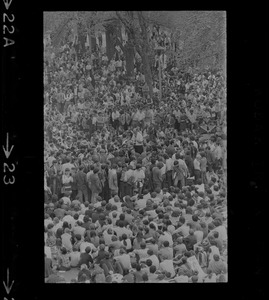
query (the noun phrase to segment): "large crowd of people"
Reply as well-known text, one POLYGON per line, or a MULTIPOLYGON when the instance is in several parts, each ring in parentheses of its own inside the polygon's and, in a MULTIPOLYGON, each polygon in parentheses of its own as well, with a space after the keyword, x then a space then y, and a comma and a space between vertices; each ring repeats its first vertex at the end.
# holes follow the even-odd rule
POLYGON ((158 89, 158 72, 153 70, 153 96, 149 92, 139 62, 135 64, 135 79, 126 77, 126 63, 122 54, 118 53, 109 61, 105 53, 99 51, 78 56, 72 44, 66 44, 60 52, 46 59, 44 63, 44 128, 45 132, 44 165, 44 184, 45 202, 44 206, 45 246, 45 282, 50 283, 62 282, 81 283, 104 283, 227 282, 227 215, 226 158, 226 91, 224 75, 221 70, 213 70, 181 72, 172 62, 167 62, 162 73, 162 99, 158 89), (68 272, 75 275, 70 280, 65 277, 68 272))

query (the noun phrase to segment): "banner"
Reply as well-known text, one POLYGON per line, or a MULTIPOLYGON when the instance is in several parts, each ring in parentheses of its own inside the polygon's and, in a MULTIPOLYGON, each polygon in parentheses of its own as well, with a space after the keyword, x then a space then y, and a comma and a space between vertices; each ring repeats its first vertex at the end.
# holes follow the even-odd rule
POLYGON ((190 265, 191 269, 194 271, 198 271, 198 276, 202 278, 206 276, 206 275, 202 269, 198 261, 195 256, 193 256, 189 258, 188 257, 187 261, 190 265))

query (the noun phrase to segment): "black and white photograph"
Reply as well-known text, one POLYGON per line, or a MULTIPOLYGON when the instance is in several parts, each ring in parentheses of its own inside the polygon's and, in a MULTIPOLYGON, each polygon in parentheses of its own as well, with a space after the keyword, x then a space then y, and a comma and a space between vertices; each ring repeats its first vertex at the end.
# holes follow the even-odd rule
POLYGON ((44 207, 45 283, 228 283, 227 190, 227 149, 226 94, 226 11, 43 11, 44 49, 43 75, 44 93, 44 207))

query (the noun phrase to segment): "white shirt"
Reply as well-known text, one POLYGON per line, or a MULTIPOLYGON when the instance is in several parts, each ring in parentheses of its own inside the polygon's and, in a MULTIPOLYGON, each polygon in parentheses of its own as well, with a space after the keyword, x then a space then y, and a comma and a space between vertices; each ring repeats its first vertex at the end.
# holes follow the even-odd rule
POLYGON ((130 177, 134 176, 134 170, 130 169, 126 171, 124 175, 124 181, 127 182, 130 177))
POLYGON ((134 170, 134 171, 133 175, 134 173, 135 182, 139 181, 143 181, 145 178, 145 173, 142 169, 140 170, 134 170))
POLYGON ((129 255, 125 253, 126 254, 123 254, 119 256, 114 257, 116 260, 120 262, 125 269, 130 269, 131 267, 131 260, 129 255))
POLYGON ((125 240, 127 245, 124 245, 123 241, 124 243, 123 239, 121 242, 124 247, 126 247, 127 251, 128 250, 132 248, 131 240, 128 238, 129 239, 125 240))
POLYGON ((146 205, 147 199, 146 199, 142 198, 144 199, 140 199, 136 201, 136 203, 140 209, 142 209, 146 207, 146 205))
POLYGON ((72 250, 71 236, 72 238, 71 234, 65 233, 61 235, 62 242, 62 246, 66 248, 68 250, 72 250))
POLYGON ((189 280, 188 276, 181 275, 176 277, 173 279, 177 282, 175 283, 185 282, 183 283, 188 283, 189 281, 189 280))
POLYGON ((220 254, 219 249, 215 246, 210 246, 211 252, 209 255, 209 261, 213 260, 213 256, 216 254, 220 256, 220 254))
POLYGON ((154 203, 155 205, 155 203, 159 205, 162 201, 163 200, 157 197, 156 198, 152 198, 152 199, 154 203))
POLYGON ((64 203, 64 204, 69 205, 71 205, 71 200, 67 197, 62 197, 62 199, 64 203))
POLYGON ((137 132, 135 139, 136 146, 137 145, 143 145, 143 134, 142 136, 141 132, 137 132))
POLYGON ((71 169, 75 167, 73 164, 69 163, 66 163, 62 165, 62 172, 64 173, 67 167, 68 168, 69 168, 71 172, 71 169))
POLYGON ((216 282, 217 276, 215 273, 212 273, 212 275, 210 279, 207 275, 204 279, 204 282, 216 282))
POLYGON ((108 234, 107 230, 106 229, 103 233, 103 237, 105 242, 105 245, 110 245, 112 242, 111 237, 112 239, 113 233, 112 234, 108 234))
POLYGON ((216 146, 216 148, 214 149, 214 153, 216 158, 219 159, 222 157, 222 149, 220 145, 216 146))
POLYGON ((52 258, 51 251, 51 247, 45 246, 45 253, 47 257, 48 258, 52 258))
POLYGON ((48 224, 52 223, 53 225, 53 220, 52 222, 51 218, 47 219, 44 220, 44 224, 47 228, 48 224))
POLYGON ((197 242, 198 243, 202 242, 203 238, 203 231, 195 231, 194 234, 196 236, 197 242))
POLYGON ((160 242, 168 241, 169 243, 170 248, 173 244, 173 242, 172 235, 170 233, 166 232, 163 233, 165 234, 162 234, 159 238, 159 242, 160 242))
POLYGON ((63 217, 62 221, 65 222, 65 221, 69 223, 67 224, 70 224, 73 229, 75 222, 74 218, 70 215, 67 215, 63 217))
POLYGON ((52 230, 55 234, 58 228, 62 228, 63 222, 61 221, 58 222, 60 223, 55 224, 53 228, 52 229, 52 230))
POLYGON ((202 170, 200 168, 200 164, 199 160, 195 158, 193 162, 194 164, 194 169, 197 170, 202 170))
POLYGON ((174 231, 173 234, 180 232, 182 232, 183 236, 183 237, 187 237, 189 234, 189 230, 190 230, 189 226, 188 226, 184 224, 183 225, 174 231))
POLYGON ((160 270, 164 271, 169 272, 171 273, 171 277, 174 277, 175 275, 175 271, 173 263, 173 260, 164 260, 164 261, 160 263, 160 270))
POLYGON ((222 225, 217 227, 213 230, 216 231, 219 233, 219 238, 223 241, 227 241, 227 231, 225 227, 225 226, 222 225))
POLYGON ((158 270, 160 266, 160 264, 159 260, 157 256, 153 254, 153 255, 150 256, 146 259, 150 259, 152 262, 152 266, 153 264, 156 268, 156 270, 158 270))
POLYGON ((165 165, 166 163, 166 171, 169 171, 173 169, 174 160, 172 158, 168 158, 170 159, 167 159, 165 165))
POLYGON ((92 250, 97 250, 95 246, 94 245, 94 244, 87 242, 82 242, 80 245, 80 251, 81 253, 85 253, 85 250, 88 246, 91 247, 91 252, 90 252, 91 254, 92 250))

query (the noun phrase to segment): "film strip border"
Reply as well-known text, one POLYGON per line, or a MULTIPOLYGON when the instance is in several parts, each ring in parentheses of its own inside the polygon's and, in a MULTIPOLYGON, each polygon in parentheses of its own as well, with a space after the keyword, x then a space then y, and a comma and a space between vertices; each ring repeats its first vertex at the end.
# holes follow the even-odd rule
POLYGON ((18 245, 15 236, 16 231, 15 227, 17 214, 15 200, 17 196, 18 157, 16 146, 18 135, 14 118, 14 111, 17 100, 17 93, 16 88, 18 79, 18 73, 16 36, 18 32, 16 26, 16 16, 14 0, 2 0, 1 7, 2 30, 1 61, 1 142, 1 197, 0 195, 2 210, 1 218, 2 227, 1 231, 2 251, 1 266, 2 264, 2 294, 4 300, 15 298, 13 293, 15 285, 14 279, 12 279, 15 272, 16 261, 18 257, 18 245))

